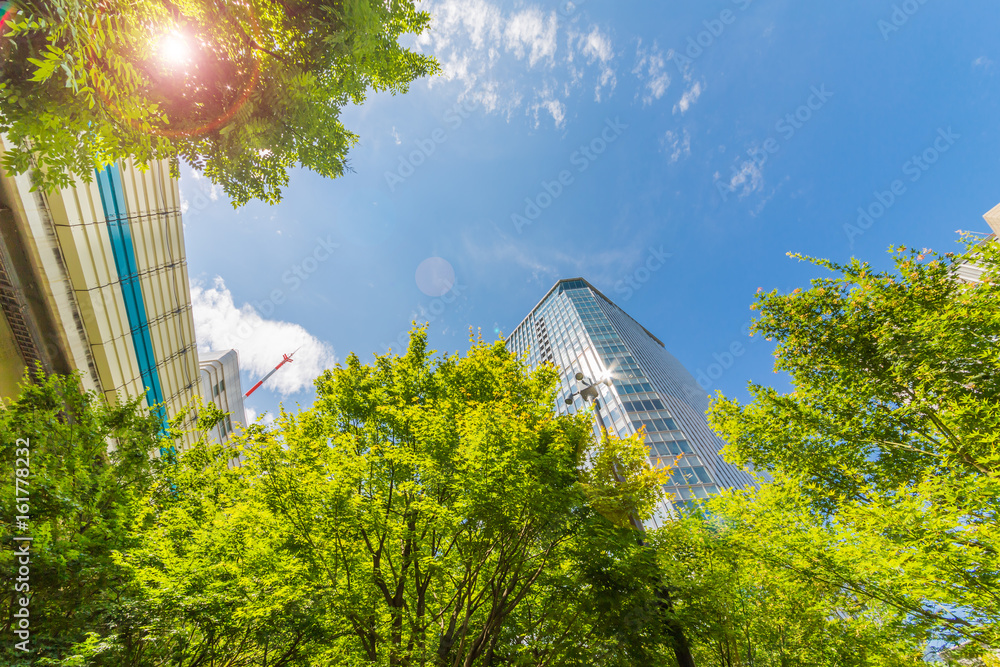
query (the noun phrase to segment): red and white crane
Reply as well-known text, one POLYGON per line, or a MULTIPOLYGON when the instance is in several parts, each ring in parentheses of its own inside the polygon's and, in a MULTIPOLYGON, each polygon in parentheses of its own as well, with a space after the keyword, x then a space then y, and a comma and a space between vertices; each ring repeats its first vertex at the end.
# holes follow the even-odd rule
POLYGON ((281 362, 272 370, 259 381, 244 394, 244 398, 248 397, 251 394, 275 373, 285 364, 293 361, 292 356, 299 350, 297 349, 290 354, 284 354, 281 362))

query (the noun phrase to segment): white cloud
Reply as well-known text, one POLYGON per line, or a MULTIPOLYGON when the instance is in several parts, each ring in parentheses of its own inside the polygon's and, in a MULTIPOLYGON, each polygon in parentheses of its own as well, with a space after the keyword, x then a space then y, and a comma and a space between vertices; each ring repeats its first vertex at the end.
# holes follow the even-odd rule
POLYGON ((460 33, 464 33, 475 48, 480 49, 499 40, 502 30, 502 14, 498 7, 484 0, 446 0, 442 2, 424 3, 428 6, 420 8, 429 10, 433 17, 432 29, 418 37, 418 44, 435 44, 435 50, 439 50, 449 45, 453 37, 460 33))
POLYGON ((613 91, 617 82, 614 69, 610 65, 614 55, 613 47, 610 39, 600 31, 599 26, 593 26, 589 34, 578 36, 578 47, 587 60, 588 65, 600 63, 600 75, 598 83, 595 87, 595 99, 600 102, 602 87, 609 86, 613 91))
POLYGON ((536 128, 540 125, 540 120, 539 116, 541 111, 547 111, 552 118, 556 128, 564 127, 566 115, 566 107, 563 103, 556 99, 553 93, 547 87, 539 92, 538 97, 538 101, 530 106, 529 110, 532 114, 534 118, 534 124, 536 128))
MULTIPOLYGON (((761 189, 764 184, 764 179, 762 171, 759 165, 754 160, 745 160, 734 171, 728 183, 730 191, 739 191, 739 196, 741 199, 761 189)), ((718 173, 715 178, 719 178, 718 173)))
POLYGON ((516 266, 516 275, 523 275, 527 281, 548 289, 556 279, 572 275, 586 277, 596 284, 612 285, 621 278, 621 266, 635 266, 645 256, 649 243, 642 238, 632 237, 621 246, 583 255, 565 252, 556 246, 533 246, 511 239, 505 230, 493 223, 498 238, 486 243, 479 236, 467 232, 463 234, 463 248, 467 257, 473 259, 482 276, 499 271, 509 272, 516 266))
POLYGON ((553 99, 545 102, 544 107, 548 110, 554 121, 557 128, 564 126, 565 119, 566 107, 559 101, 553 99))
POLYGON ((556 51, 556 45, 557 21, 555 12, 551 12, 547 18, 538 8, 530 7, 513 15, 508 19, 504 34, 504 42, 507 50, 513 53, 519 60, 528 55, 529 66, 533 66, 543 58, 553 59, 556 51))
POLYGON ((338 362, 331 345, 318 339, 298 324, 263 318, 249 303, 237 308, 231 293, 221 277, 216 277, 210 288, 195 281, 190 285, 196 335, 199 351, 238 349, 241 368, 248 371, 252 377, 261 377, 275 367, 283 354, 298 350, 291 364, 287 364, 267 382, 266 388, 285 396, 305 390, 312 386, 312 381, 324 370, 332 367, 338 362))
MULTIPOLYGON (((248 424, 255 424, 260 414, 250 406, 244 404, 244 408, 248 424)), ((269 412, 265 412, 263 416, 263 424, 266 426, 272 426, 275 422, 275 418, 273 414, 269 412)))
POLYGON ((674 106, 673 111, 676 114, 679 110, 681 114, 686 113, 690 106, 696 102, 703 91, 703 87, 700 81, 696 81, 689 89, 684 92, 678 103, 674 106))
POLYGON ((525 3, 512 10, 505 10, 491 0, 421 0, 419 9, 429 11, 433 17, 430 29, 415 39, 416 48, 435 56, 442 65, 442 76, 430 79, 428 85, 435 86, 446 80, 463 86, 458 98, 479 103, 487 113, 498 113, 510 118, 517 109, 537 121, 542 113, 551 117, 556 128, 565 125, 568 103, 574 90, 584 86, 594 85, 596 99, 600 101, 608 89, 615 89, 614 46, 610 37, 597 26, 589 25, 582 33, 563 27, 551 4, 525 3))
POLYGON ((637 62, 632 71, 644 85, 645 91, 642 98, 645 106, 662 97, 670 85, 671 79, 665 71, 666 59, 655 42, 650 49, 644 49, 640 40, 637 50, 637 62))
POLYGON ((224 193, 223 187, 212 182, 195 169, 187 168, 185 172, 192 176, 196 191, 192 196, 181 183, 180 192, 180 208, 182 215, 186 214, 190 211, 193 214, 197 213, 209 206, 210 202, 217 202, 224 193))
POLYGON ((391 135, 394 140, 396 145, 400 145, 402 142, 401 138, 394 125, 392 128, 391 135))
POLYGON ((980 67, 984 69, 990 69, 994 63, 992 60, 985 56, 980 56, 973 61, 973 67, 980 67))
POLYGON ((661 145, 669 152, 669 158, 671 163, 675 163, 683 157, 689 156, 691 152, 690 147, 690 135, 685 128, 681 133, 676 133, 668 130, 661 141, 661 145))
MULTIPOLYGON (((538 126, 540 117, 551 117, 555 128, 563 128, 571 115, 574 93, 593 86, 595 101, 600 102, 617 89, 620 79, 617 64, 620 49, 616 49, 612 34, 602 25, 585 22, 580 14, 571 22, 562 22, 550 4, 528 1, 519 3, 515 9, 502 8, 498 0, 418 0, 419 9, 430 12, 432 19, 430 29, 415 39, 416 48, 437 58, 442 67, 442 75, 427 81, 431 87, 450 81, 461 86, 458 98, 479 104, 485 112, 503 115, 510 119, 515 111, 526 113, 538 126)), ((669 58, 655 42, 645 47, 640 40, 632 73, 638 82, 637 99, 648 105, 662 98, 673 80, 667 70, 669 58)), ((675 108, 684 111, 695 102, 704 88, 704 83, 695 83, 675 108)))
POLYGON ((192 169, 191 173, 193 177, 198 183, 199 190, 204 193, 207 194, 212 201, 217 201, 223 191, 221 186, 213 183, 203 176, 199 171, 192 169))
POLYGON ((470 257, 480 269, 495 270, 495 264, 506 266, 513 265, 531 273, 532 280, 536 282, 544 282, 556 279, 559 274, 559 269, 551 263, 540 261, 535 254, 526 251, 523 246, 510 240, 505 233, 494 222, 494 227, 500 236, 500 240, 484 244, 468 232, 462 234, 463 245, 466 256, 470 257))

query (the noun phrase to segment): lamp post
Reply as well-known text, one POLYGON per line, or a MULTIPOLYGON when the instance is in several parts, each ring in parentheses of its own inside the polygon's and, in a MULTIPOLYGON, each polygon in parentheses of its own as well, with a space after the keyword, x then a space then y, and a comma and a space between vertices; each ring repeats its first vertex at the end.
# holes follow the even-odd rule
MULTIPOLYGON (((602 437, 607 436, 607 429, 602 416, 598 385, 603 384, 611 387, 611 378, 606 378, 599 383, 595 383, 578 371, 575 376, 576 380, 583 384, 583 389, 572 393, 564 402, 568 405, 572 405, 574 396, 578 395, 586 401, 590 402, 594 407, 602 437)), ((645 545, 642 537, 644 530, 642 523, 634 512, 629 512, 629 519, 632 526, 639 534, 638 540, 641 547, 645 545)), ((619 469, 617 460, 612 460, 612 472, 617 483, 622 484, 625 480, 619 469)))
MULTIPOLYGON (((576 381, 583 384, 583 388, 570 394, 565 403, 572 406, 574 396, 578 395, 586 401, 590 401, 594 407, 602 437, 607 435, 606 427, 602 416, 598 386, 600 383, 611 387, 611 380, 607 377, 599 383, 595 383, 578 371, 575 376, 576 381)), ((677 620, 668 617, 665 623, 667 631, 673 641, 673 648, 679 667, 695 667, 689 643, 683 628, 677 620)), ((674 612, 674 607, 669 590, 662 582, 656 582, 656 591, 661 605, 671 616, 674 612)), ((637 543, 641 549, 647 546, 644 539, 644 527, 635 512, 629 512, 629 519, 632 526, 637 532, 637 543)), ((625 481, 619 470, 617 460, 612 460, 612 472, 617 483, 621 484, 625 481)))

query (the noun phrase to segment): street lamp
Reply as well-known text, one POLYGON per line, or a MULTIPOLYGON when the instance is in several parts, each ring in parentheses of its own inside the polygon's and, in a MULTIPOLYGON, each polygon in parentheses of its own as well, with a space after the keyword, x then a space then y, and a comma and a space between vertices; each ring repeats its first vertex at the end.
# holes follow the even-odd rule
MULTIPOLYGON (((611 387, 611 378, 606 376, 599 383, 595 383, 586 378, 583 373, 577 372, 575 377, 578 382, 583 383, 583 388, 570 394, 564 402, 568 405, 573 405, 573 397, 577 395, 593 404, 603 438, 607 433, 600 407, 598 384, 604 384, 611 387)), ((674 654, 680 667, 695 667, 690 645, 683 627, 676 619, 668 617, 665 622, 668 633, 674 641, 674 654)), ((661 580, 655 583, 657 596, 665 609, 672 616, 675 608, 669 589, 661 580)), ((635 512, 629 512, 629 519, 632 526, 637 532, 636 540, 640 548, 654 548, 647 545, 644 538, 644 527, 635 512)), ((625 481, 619 470, 617 460, 612 460, 612 470, 616 483, 621 484, 625 481)))
POLYGON ((602 433, 606 432, 606 429, 600 409, 600 403, 598 389, 598 384, 603 384, 610 387, 612 383, 610 378, 605 378, 599 383, 595 383, 586 378, 583 373, 579 372, 575 376, 576 380, 584 384, 584 388, 576 392, 571 393, 565 401, 566 405, 572 405, 574 396, 578 395, 586 401, 591 401, 595 409, 602 433))
MULTIPOLYGON (((595 410, 602 437, 606 436, 607 429, 602 416, 598 386, 602 383, 606 386, 612 386, 611 377, 606 377, 596 384, 579 371, 575 376, 576 380, 583 384, 583 388, 570 394, 565 400, 566 405, 572 405, 574 396, 578 395, 586 401, 590 401, 595 410)), ((639 542, 641 547, 644 542, 641 536, 644 532, 643 524, 634 513, 630 511, 629 518, 632 527, 640 533, 639 542)), ((622 484, 625 480, 619 469, 617 459, 612 461, 612 472, 617 483, 622 484)))

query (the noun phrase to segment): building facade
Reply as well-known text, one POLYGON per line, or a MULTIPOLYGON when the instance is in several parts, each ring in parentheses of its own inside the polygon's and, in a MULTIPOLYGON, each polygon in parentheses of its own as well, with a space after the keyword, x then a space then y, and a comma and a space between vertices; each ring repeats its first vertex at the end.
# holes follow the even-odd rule
POLYGON ((0 396, 11 397, 26 366, 40 364, 48 372, 81 371, 83 388, 103 394, 112 404, 132 396, 144 396, 148 406, 158 406, 163 422, 180 416, 183 431, 193 429, 193 401, 199 391, 199 372, 180 209, 179 187, 165 163, 156 163, 144 172, 129 164, 115 164, 95 173, 94 181, 51 193, 32 191, 30 175, 0 176, 0 298, 3 314, 0 333, 0 396))
POLYGON ((570 407, 564 401, 579 388, 574 377, 578 371, 595 381, 610 377, 611 385, 598 384, 604 421, 609 431, 620 436, 633 434, 643 427, 652 465, 671 467, 670 481, 665 488, 672 501, 666 512, 717 493, 720 488, 744 487, 755 483, 750 474, 725 462, 718 453, 725 443, 709 429, 705 415, 709 397, 686 369, 665 348, 662 342, 585 280, 578 278, 559 281, 510 335, 506 342, 511 350, 525 355, 532 368, 547 362, 556 365, 562 378, 556 407, 560 412, 578 411, 586 407, 578 394, 570 407))
MULTIPOLYGON (((228 415, 218 423, 209 435, 212 440, 223 445, 227 444, 235 432, 237 426, 243 427, 247 425, 240 378, 238 352, 234 349, 223 351, 199 352, 200 382, 201 396, 206 403, 211 402, 228 415)), ((229 460, 230 467, 242 464, 242 456, 235 456, 229 460)))
MULTIPOLYGON (((1000 204, 999 204, 983 215, 983 217, 991 229, 991 233, 986 234, 982 239, 981 243, 996 243, 1000 233, 1000 204)), ((967 262, 963 262, 957 266, 957 274, 959 278, 967 282, 980 282, 982 278, 983 268, 978 265, 967 262)))
POLYGON ((994 239, 1000 236, 1000 203, 983 216, 990 228, 991 228, 994 239))

